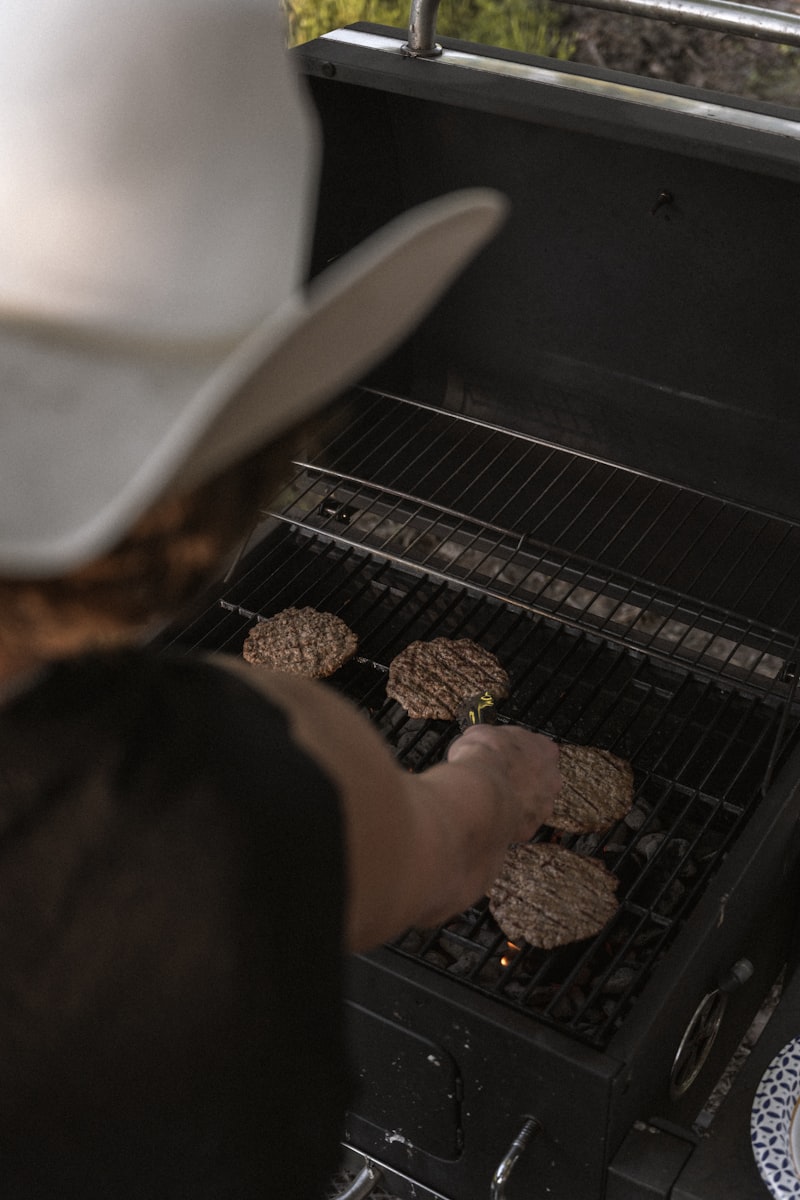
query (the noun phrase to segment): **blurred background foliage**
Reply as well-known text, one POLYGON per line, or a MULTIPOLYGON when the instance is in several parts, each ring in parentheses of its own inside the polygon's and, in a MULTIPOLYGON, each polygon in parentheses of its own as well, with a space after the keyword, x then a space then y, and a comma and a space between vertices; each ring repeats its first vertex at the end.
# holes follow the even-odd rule
MULTIPOLYGON (((550 0, 441 0, 435 23, 436 34, 478 44, 497 47, 675 83, 800 107, 800 49, 767 41, 628 14, 550 0)), ((412 0, 279 0, 286 11, 290 44, 295 45, 361 20, 408 31, 412 0)), ((765 7, 800 13, 800 0, 756 0, 765 7)))
MULTIPOLYGON (((573 55, 574 45, 568 35, 562 32, 559 11, 547 0, 441 0, 436 20, 436 33, 466 41, 567 60, 573 55)), ((411 7, 410 0, 283 0, 289 23, 289 40, 291 45, 303 43, 331 30, 360 21, 365 21, 403 29, 408 28, 411 7)))

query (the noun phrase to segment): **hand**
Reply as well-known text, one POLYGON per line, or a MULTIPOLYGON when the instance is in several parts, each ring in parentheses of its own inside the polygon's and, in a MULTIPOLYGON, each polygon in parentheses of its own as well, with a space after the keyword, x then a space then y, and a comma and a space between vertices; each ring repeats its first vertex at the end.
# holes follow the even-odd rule
POLYGON ((500 784, 511 805, 515 805, 517 831, 510 840, 523 841, 531 838, 540 825, 549 823, 555 799, 562 785, 557 744, 543 735, 533 733, 518 726, 481 724, 471 727, 451 744, 447 754, 448 762, 492 770, 499 775, 500 784))
POLYGON ((474 726, 451 746, 447 760, 417 773, 403 769, 374 725, 336 690, 298 676, 262 671, 228 658, 223 665, 287 713, 292 736, 336 787, 344 820, 348 881, 346 940, 350 951, 369 950, 413 925, 431 928, 476 901, 496 879, 509 843, 528 839, 551 816, 553 800, 561 784, 556 745, 547 738, 513 726, 474 726))

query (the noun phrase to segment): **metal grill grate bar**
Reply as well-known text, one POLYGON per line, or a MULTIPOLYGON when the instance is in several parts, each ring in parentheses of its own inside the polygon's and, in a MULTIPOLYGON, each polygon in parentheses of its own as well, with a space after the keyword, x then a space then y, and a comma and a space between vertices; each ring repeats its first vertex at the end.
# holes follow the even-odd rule
POLYGON ((320 452, 304 457, 289 496, 273 513, 280 518, 438 576, 637 647, 654 656, 677 660, 714 676, 726 676, 780 701, 787 693, 800 634, 800 604, 791 581, 791 567, 800 560, 800 530, 792 524, 458 416, 425 409, 408 401, 360 390, 351 399, 348 424, 326 431, 320 452))
POLYGON ((330 682, 367 711, 405 766, 418 771, 442 758, 456 730, 451 722, 412 720, 385 693, 386 670, 391 659, 412 640, 437 636, 470 637, 494 652, 509 671, 513 687, 500 716, 565 740, 602 746, 633 762, 637 797, 631 814, 604 834, 560 839, 579 853, 599 856, 620 880, 618 914, 597 938, 553 951, 510 947, 483 902, 436 931, 409 931, 393 949, 594 1046, 606 1045, 685 921, 731 845, 761 803, 765 775, 781 763, 798 736, 798 712, 732 684, 720 682, 541 614, 328 539, 280 523, 248 557, 222 596, 176 634, 166 636, 166 644, 238 653, 252 621, 288 606, 307 604, 339 613, 359 635, 358 654, 330 682))

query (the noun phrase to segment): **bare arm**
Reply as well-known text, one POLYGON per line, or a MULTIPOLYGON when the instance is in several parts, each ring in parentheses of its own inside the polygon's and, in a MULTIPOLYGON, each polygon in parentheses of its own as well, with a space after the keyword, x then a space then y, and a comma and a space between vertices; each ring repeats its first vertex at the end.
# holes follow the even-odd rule
POLYGON ((369 949, 409 926, 435 924, 474 902, 496 878, 508 843, 529 838, 550 815, 560 783, 557 748, 549 739, 509 726, 480 726, 472 729, 452 745, 447 761, 416 775, 403 770, 370 722, 331 688, 293 676, 275 674, 235 664, 233 669, 287 712, 294 737, 339 788, 343 803, 348 855, 348 945, 351 950, 369 949))

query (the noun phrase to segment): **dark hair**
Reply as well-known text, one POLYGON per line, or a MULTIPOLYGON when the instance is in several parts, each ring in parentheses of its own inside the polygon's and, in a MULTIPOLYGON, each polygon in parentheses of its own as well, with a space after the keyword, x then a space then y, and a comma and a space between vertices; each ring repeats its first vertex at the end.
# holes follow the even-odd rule
POLYGON ((0 580, 0 650, 13 657, 45 659, 127 642, 151 623, 172 617, 202 590, 252 529, 261 507, 276 494, 284 480, 293 455, 318 426, 316 420, 295 428, 260 451, 188 493, 168 495, 157 502, 113 550, 64 577, 41 580, 0 580))

